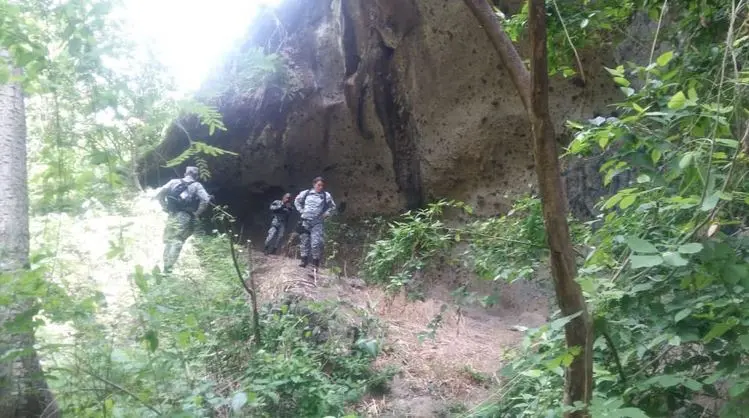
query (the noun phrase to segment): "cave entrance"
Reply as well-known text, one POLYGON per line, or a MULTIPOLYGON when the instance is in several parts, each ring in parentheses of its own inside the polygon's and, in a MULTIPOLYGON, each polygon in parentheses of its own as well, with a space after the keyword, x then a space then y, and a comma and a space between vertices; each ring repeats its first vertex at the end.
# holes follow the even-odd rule
MULTIPOLYGON (((277 186, 268 186, 259 191, 248 191, 235 188, 222 188, 213 190, 214 204, 221 206, 227 206, 230 214, 236 217, 235 233, 240 234, 242 242, 249 239, 254 250, 262 250, 267 233, 270 226, 271 218, 269 207, 273 201, 281 199, 285 192, 291 193, 293 198, 296 192, 277 186)), ((286 239, 296 223, 298 215, 295 211, 288 223, 285 238, 286 239)), ((210 228, 224 230, 224 225, 210 223, 210 228)))

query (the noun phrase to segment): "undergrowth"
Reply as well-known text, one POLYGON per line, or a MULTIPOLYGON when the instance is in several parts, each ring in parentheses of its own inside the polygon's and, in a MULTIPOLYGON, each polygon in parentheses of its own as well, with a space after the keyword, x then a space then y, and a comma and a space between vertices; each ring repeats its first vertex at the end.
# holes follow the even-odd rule
POLYGON ((50 368, 51 381, 65 414, 78 417, 216 416, 303 417, 342 416, 365 392, 385 390, 392 370, 375 371, 371 364, 379 351, 375 322, 363 316, 353 336, 336 332, 335 324, 341 322, 335 305, 320 303, 269 303, 260 310, 261 343, 254 342, 251 315, 246 295, 239 284, 228 251, 228 237, 217 234, 195 238, 195 249, 200 261, 200 267, 186 267, 178 274, 167 276, 137 267, 131 278, 135 300, 129 315, 118 318, 110 325, 95 317, 95 310, 73 321, 73 349, 46 347, 56 364, 50 368))

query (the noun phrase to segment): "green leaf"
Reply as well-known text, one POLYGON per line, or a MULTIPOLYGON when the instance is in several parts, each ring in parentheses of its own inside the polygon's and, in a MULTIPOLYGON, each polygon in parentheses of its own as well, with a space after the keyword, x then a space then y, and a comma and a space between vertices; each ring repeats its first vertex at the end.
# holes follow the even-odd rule
POLYGON ((729 395, 733 398, 735 398, 741 396, 749 387, 749 382, 734 382, 734 384, 730 387, 729 391, 729 395))
POLYGON ((180 348, 185 348, 189 345, 190 339, 190 333, 187 331, 182 331, 177 334, 177 343, 180 348))
POLYGON ((248 399, 246 393, 242 392, 238 392, 232 396, 231 405, 232 409, 235 413, 240 411, 242 407, 246 404, 248 399))
POLYGON ((684 254, 695 254, 700 252, 704 248, 702 243, 689 243, 687 244, 682 245, 678 248, 678 252, 684 254))
POLYGON ((749 334, 744 334, 738 338, 738 340, 741 346, 745 351, 749 351, 749 334))
POLYGON ((706 378, 703 382, 703 384, 711 385, 715 383, 724 376, 724 372, 719 370, 715 372, 706 378))
POLYGON ((651 151, 651 159, 655 165, 661 158, 662 154, 661 150, 655 149, 651 151))
POLYGON ((715 141, 717 143, 726 146, 730 148, 735 149, 738 147, 739 143, 737 140, 725 138, 716 138, 715 141))
POLYGON ((606 416, 612 418, 616 417, 627 418, 650 418, 643 411, 637 408, 632 407, 623 408, 614 410, 607 413, 606 416))
POLYGON ((684 169, 688 167, 692 162, 694 158, 694 153, 692 152, 688 152, 683 155, 678 164, 680 169, 684 169))
POLYGON ((637 177, 636 181, 641 184, 650 182, 651 180, 650 176, 646 174, 641 174, 637 177))
POLYGON ((655 246, 649 242, 643 239, 636 237, 628 237, 627 240, 627 244, 631 250, 637 253, 650 253, 650 254, 659 252, 655 246))
POLYGON ((581 315, 582 311, 557 319, 549 323, 549 328, 552 330, 560 330, 565 326, 571 321, 581 315))
POLYGON ((535 378, 539 377, 542 375, 542 371, 538 369, 532 369, 521 372, 520 374, 528 377, 535 378))
POLYGON ((365 340, 360 340, 356 343, 359 349, 371 356, 376 357, 379 351, 379 345, 377 339, 367 339, 365 340))
POLYGON ((588 18, 586 18, 582 20, 580 24, 580 28, 583 29, 588 26, 589 22, 590 22, 588 18))
POLYGON ((625 209, 629 207, 636 202, 636 195, 634 195, 630 194, 622 198, 619 204, 619 205, 621 209, 625 209))
POLYGON ((673 51, 667 51, 659 56, 656 60, 656 62, 659 66, 663 67, 667 65, 672 59, 674 55, 673 51))
POLYGON ((748 40, 749 40, 749 35, 745 35, 735 40, 732 45, 734 49, 735 48, 738 48, 740 45, 742 43, 748 40))
POLYGON ((692 308, 685 308, 678 312, 674 317, 674 322, 677 323, 689 316, 692 312, 692 308))
POLYGON ((691 102, 696 102, 698 98, 697 92, 696 91, 694 87, 691 87, 688 89, 687 96, 691 102))
POLYGON ((734 318, 730 318, 725 321, 717 324, 713 326, 711 330, 703 337, 703 340, 706 344, 716 338, 720 337, 737 325, 739 323, 738 319, 734 318))
POLYGON ((140 291, 145 293, 148 289, 148 282, 144 274, 142 265, 137 265, 135 269, 136 269, 134 276, 134 281, 136 285, 140 291))
POLYGON ((626 97, 628 97, 632 96, 635 92, 631 87, 620 87, 620 90, 624 93, 626 97))
POLYGON ((662 264, 664 259, 659 255, 649 255, 645 256, 637 255, 633 255, 630 260, 631 262, 631 267, 634 269, 644 268, 657 266, 662 264))
POLYGON ((688 264, 688 261, 682 257, 676 252, 666 252, 662 254, 663 259, 667 264, 678 267, 684 266, 688 264))
POLYGON ((649 282, 645 283, 641 283, 634 286, 630 289, 631 294, 632 293, 637 293, 650 290, 653 288, 653 284, 649 282))
POLYGON ((682 91, 679 91, 669 100, 668 104, 668 108, 671 109, 676 110, 680 109, 684 107, 686 103, 686 97, 682 91))
POLYGON ((701 207, 702 212, 703 211, 710 211, 716 207, 720 199, 720 196, 718 192, 715 193, 705 198, 701 207))
POLYGON ((623 65, 619 65, 616 69, 612 69, 607 67, 604 67, 606 71, 610 73, 611 75, 616 76, 623 77, 624 75, 624 69, 623 65))
POLYGON ((621 77, 614 77, 613 79, 615 83, 621 86, 625 87, 629 87, 631 83, 625 78, 621 77))
POLYGON ((670 375, 661 375, 650 379, 651 382, 656 384, 664 388, 674 387, 682 383, 684 379, 678 376, 670 375))
POLYGON ((154 352, 158 348, 159 342, 158 336, 156 331, 154 330, 150 330, 148 331, 147 331, 144 337, 145 343, 146 341, 147 348, 149 351, 154 352))
POLYGON ((693 379, 689 378, 686 378, 683 383, 685 387, 695 392, 699 391, 703 389, 703 385, 697 381, 693 379))
MULTIPOLYGON (((620 194, 615 194, 607 200, 604 204, 603 208, 605 209, 609 209, 615 206, 621 201, 624 196, 620 194)), ((749 204, 749 197, 748 196, 745 203, 749 204)))

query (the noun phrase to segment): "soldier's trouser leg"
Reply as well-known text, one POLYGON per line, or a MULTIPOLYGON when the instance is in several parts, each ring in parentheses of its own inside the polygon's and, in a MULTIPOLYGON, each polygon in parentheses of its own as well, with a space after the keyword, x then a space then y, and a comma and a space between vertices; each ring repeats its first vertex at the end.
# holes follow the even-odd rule
POLYGON ((276 226, 272 225, 268 231, 266 239, 264 244, 264 248, 267 250, 274 248, 273 245, 277 241, 276 239, 277 233, 278 231, 276 226))
POLYGON ((320 260, 322 255, 324 243, 324 230, 323 223, 319 222, 314 225, 310 228, 311 254, 313 260, 320 260))
POLYGON ((285 226, 282 222, 280 224, 276 226, 276 234, 275 238, 272 242, 272 250, 275 251, 281 246, 283 237, 285 233, 285 226))
POLYGON ((174 265, 177 261, 184 243, 192 233, 192 217, 188 214, 184 212, 179 212, 169 216, 165 229, 164 236, 164 252, 163 256, 164 268, 164 272, 169 273, 174 265))
POLYGON ((304 221, 302 226, 308 230, 300 234, 300 256, 304 259, 309 258, 310 250, 310 226, 308 222, 304 221))

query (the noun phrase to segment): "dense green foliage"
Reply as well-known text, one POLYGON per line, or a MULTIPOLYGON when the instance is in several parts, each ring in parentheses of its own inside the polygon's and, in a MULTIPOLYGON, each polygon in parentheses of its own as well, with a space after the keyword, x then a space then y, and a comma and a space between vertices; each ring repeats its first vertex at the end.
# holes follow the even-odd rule
MULTIPOLYGON (((631 172, 634 182, 600 203, 602 214, 591 229, 587 225, 573 225, 573 238, 579 249, 579 279, 595 320, 595 393, 591 411, 594 416, 707 416, 742 416, 749 387, 749 373, 742 361, 749 351, 749 267, 744 224, 749 203, 746 153, 749 113, 744 99, 749 81, 745 68, 749 51, 746 2, 679 3, 668 18, 679 19, 678 24, 661 28, 660 36, 676 49, 655 55, 651 63, 629 63, 608 70, 626 97, 616 105, 617 115, 568 125, 577 132, 568 152, 591 159, 605 158, 600 171, 606 185, 623 172, 631 172), (718 400, 720 412, 703 407, 718 400)), ((527 276, 545 251, 543 225, 537 208, 524 199, 505 217, 479 221, 460 230, 448 230, 437 220, 418 216, 393 224, 387 238, 373 247, 369 257, 380 260, 387 251, 398 273, 412 278, 412 266, 424 262, 407 259, 420 244, 447 242, 460 234, 472 243, 466 257, 482 276, 497 280, 527 276), (417 244, 399 239, 405 236, 421 241, 417 244)), ((577 348, 565 349, 563 325, 572 318, 560 318, 546 326, 528 332, 525 344, 519 349, 515 360, 502 370, 503 381, 496 398, 473 414, 477 416, 559 416, 564 366, 569 364, 577 348)), ((369 269, 369 276, 397 283, 406 281, 381 269, 369 269)), ((654 5, 637 6, 657 21, 662 14, 654 5)), ((509 29, 522 22, 522 14, 514 17, 509 29)))
MULTIPOLYGON (((136 160, 154 147, 169 129, 184 129, 181 122, 194 117, 206 127, 207 137, 188 138, 189 146, 164 166, 177 167, 191 161, 209 178, 211 159, 232 154, 210 144, 210 136, 223 129, 222 100, 256 99, 267 91, 280 91, 284 98, 296 94, 295 82, 276 52, 250 48, 228 62, 232 76, 214 83, 201 102, 177 97, 171 78, 150 51, 130 42, 116 14, 120 4, 110 1, 0 1, 0 83, 19 82, 26 91, 33 253, 31 269, 21 278, 0 275, 0 305, 29 301, 27 310, 3 327, 3 332, 43 328, 39 349, 62 410, 69 416, 342 416, 367 392, 381 390, 391 373, 371 368, 380 346, 377 321, 354 309, 349 313, 358 319, 354 336, 342 330, 341 306, 292 300, 264 306, 260 311, 261 339, 255 342, 251 314, 228 252, 228 236, 217 233, 194 240, 198 263, 169 278, 136 262, 134 222, 130 204, 137 188, 136 160), (126 263, 130 286, 116 294, 128 308, 115 318, 104 315, 112 300, 87 281, 104 269, 114 278, 126 263), (93 240, 97 226, 86 222, 115 214, 119 221, 106 227, 108 246, 99 264, 84 260, 90 253, 69 242, 93 240), (74 233, 61 225, 86 225, 74 233)), ((747 0, 631 1, 553 1, 548 1, 550 69, 568 77, 579 75, 579 57, 623 40, 634 15, 647 16, 658 29, 651 44, 641 46, 650 60, 607 69, 623 94, 612 116, 567 123, 575 135, 566 152, 587 159, 599 159, 605 185, 626 171, 634 181, 600 203, 601 216, 591 223, 572 222, 581 284, 595 320, 595 392, 591 412, 597 417, 741 415, 749 393, 749 258, 745 224, 749 202, 747 97, 749 44, 747 0), (706 411, 696 396, 721 402, 721 411, 706 411)), ((484 220, 473 216, 471 208, 457 201, 440 201, 390 221, 368 220, 361 235, 346 225, 330 223, 329 267, 339 276, 348 270, 341 252, 372 240, 361 266, 367 281, 422 297, 421 279, 432 266, 463 265, 485 280, 527 280, 543 267, 548 252, 539 199, 519 198, 508 214, 484 220), (462 221, 446 221, 448 210, 462 221)), ((580 350, 565 347, 563 329, 568 316, 531 331, 501 374, 496 396, 471 413, 477 416, 535 417, 560 415, 564 368, 580 350)), ((526 26, 526 7, 503 22, 512 39, 521 40, 526 26)), ((440 315, 418 339, 439 333, 440 315)), ((23 354, 21 349, 2 353, 2 362, 23 354)))

